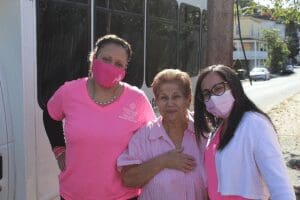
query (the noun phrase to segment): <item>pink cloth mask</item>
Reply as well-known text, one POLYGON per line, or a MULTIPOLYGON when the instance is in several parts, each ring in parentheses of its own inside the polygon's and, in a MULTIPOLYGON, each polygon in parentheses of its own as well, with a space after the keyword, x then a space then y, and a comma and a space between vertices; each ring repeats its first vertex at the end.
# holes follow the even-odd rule
POLYGON ((96 59, 95 57, 93 60, 92 67, 93 77, 98 84, 104 87, 109 88, 113 87, 114 86, 125 77, 125 71, 123 68, 119 68, 116 66, 112 64, 106 63, 101 59, 96 59))
POLYGON ((220 96, 212 95, 210 98, 208 102, 205 102, 206 108, 207 111, 216 117, 220 118, 224 118, 223 119, 228 117, 231 110, 233 106, 233 104, 235 100, 233 96, 232 95, 230 90, 226 90, 224 94, 220 96))

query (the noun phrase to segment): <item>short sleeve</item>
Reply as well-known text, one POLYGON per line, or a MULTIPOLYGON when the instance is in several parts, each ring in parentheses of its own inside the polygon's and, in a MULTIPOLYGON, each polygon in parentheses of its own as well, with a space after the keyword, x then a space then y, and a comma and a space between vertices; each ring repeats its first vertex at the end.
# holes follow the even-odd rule
POLYGON ((66 85, 63 85, 57 90, 49 100, 47 104, 47 106, 48 112, 52 119, 57 120, 55 121, 60 121, 65 117, 64 113, 63 100, 65 93, 65 89, 66 85))
POLYGON ((122 167, 130 165, 140 164, 146 161, 146 149, 145 149, 147 145, 146 144, 146 139, 145 135, 146 131, 146 128, 145 127, 137 131, 131 139, 128 145, 128 148, 121 154, 117 160, 117 166, 119 171, 123 170, 122 169, 122 167))
POLYGON ((152 107, 148 99, 144 93, 142 93, 140 103, 140 112, 139 117, 140 127, 141 127, 147 124, 147 122, 151 121, 152 120, 156 117, 152 107))

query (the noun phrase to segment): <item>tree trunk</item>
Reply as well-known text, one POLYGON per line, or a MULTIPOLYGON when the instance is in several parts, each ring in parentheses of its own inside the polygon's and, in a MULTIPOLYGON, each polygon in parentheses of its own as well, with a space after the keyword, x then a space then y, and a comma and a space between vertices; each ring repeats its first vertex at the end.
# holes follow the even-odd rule
POLYGON ((232 66, 233 62, 233 18, 234 0, 208 0, 208 30, 207 53, 207 65, 219 64, 223 64, 228 66, 232 66))

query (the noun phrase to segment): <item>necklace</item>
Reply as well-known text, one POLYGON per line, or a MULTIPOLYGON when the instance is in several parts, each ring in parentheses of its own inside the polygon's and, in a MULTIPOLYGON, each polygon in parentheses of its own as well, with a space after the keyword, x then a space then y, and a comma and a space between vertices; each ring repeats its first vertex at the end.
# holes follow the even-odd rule
POLYGON ((117 97, 118 96, 114 95, 111 97, 112 98, 106 101, 99 101, 94 98, 95 97, 92 98, 95 103, 99 105, 103 105, 101 106, 111 104, 113 102, 114 102, 117 97))
MULTIPOLYGON (((97 104, 103 106, 110 104, 115 101, 118 97, 118 95, 112 95, 109 100, 104 101, 100 101, 96 99, 95 95, 96 93, 95 87, 94 83, 95 85, 94 81, 90 80, 90 82, 92 85, 92 94, 91 99, 97 104)), ((115 94, 117 90, 118 90, 120 86, 119 84, 118 86, 114 91, 115 94)))

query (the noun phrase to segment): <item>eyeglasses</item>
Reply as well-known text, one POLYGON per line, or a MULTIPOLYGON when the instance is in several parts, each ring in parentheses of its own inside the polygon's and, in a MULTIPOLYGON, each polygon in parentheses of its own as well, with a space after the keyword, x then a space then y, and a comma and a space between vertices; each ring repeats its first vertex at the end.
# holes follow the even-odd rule
POLYGON ((229 83, 225 82, 222 82, 218 83, 214 85, 213 86, 210 90, 206 89, 201 92, 200 99, 205 102, 208 102, 211 96, 213 95, 220 96, 224 94, 226 90, 226 85, 229 83))

